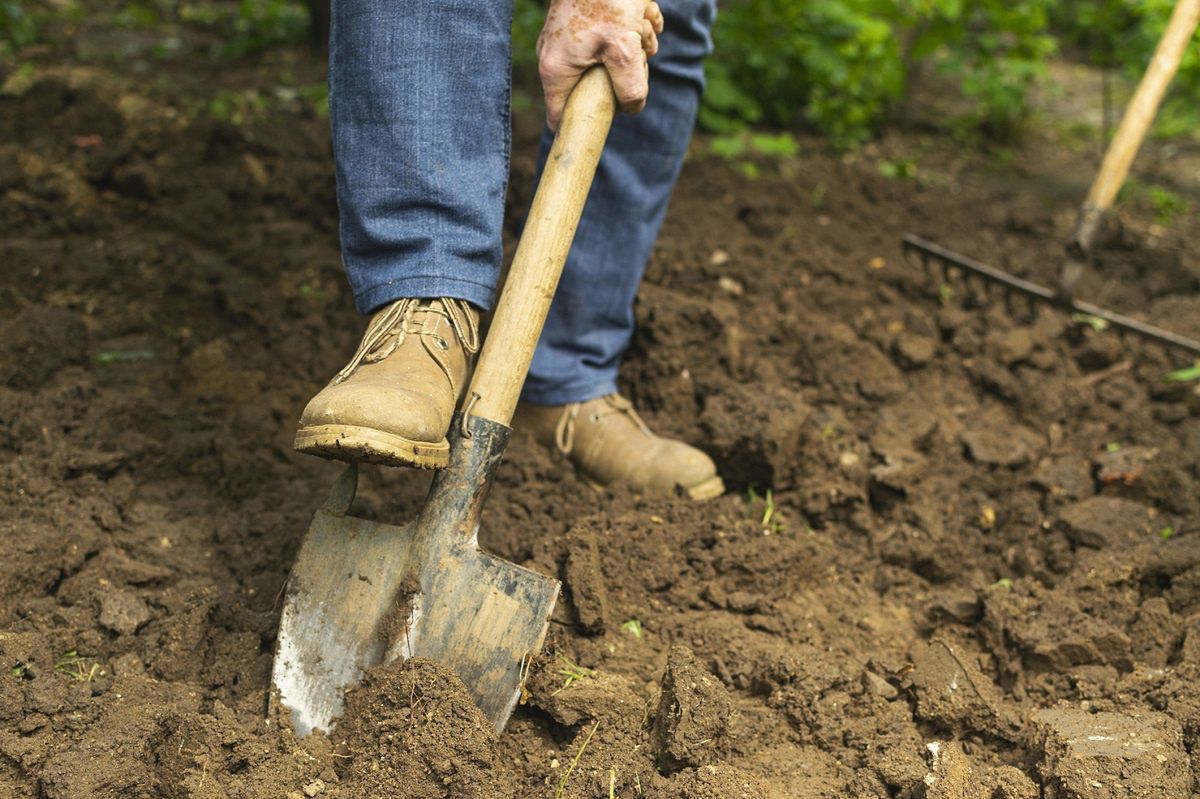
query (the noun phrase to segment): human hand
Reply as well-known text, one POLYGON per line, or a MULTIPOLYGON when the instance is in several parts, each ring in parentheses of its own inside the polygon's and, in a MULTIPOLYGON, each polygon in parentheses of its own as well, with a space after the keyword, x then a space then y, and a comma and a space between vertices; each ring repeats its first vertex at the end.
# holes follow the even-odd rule
POLYGON ((663 16, 656 2, 645 0, 552 0, 537 45, 540 73, 545 95, 548 125, 556 131, 568 96, 586 69, 595 64, 603 64, 609 73, 621 109, 628 113, 638 113, 644 107, 648 91, 648 59, 658 51, 657 35, 663 31, 663 16))

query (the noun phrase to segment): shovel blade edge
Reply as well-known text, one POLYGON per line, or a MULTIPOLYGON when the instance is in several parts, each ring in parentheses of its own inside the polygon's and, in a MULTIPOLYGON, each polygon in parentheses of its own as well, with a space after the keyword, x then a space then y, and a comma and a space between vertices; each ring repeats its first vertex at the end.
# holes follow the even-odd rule
POLYGON ((307 735, 313 728, 328 732, 343 709, 344 688, 359 681, 365 670, 381 662, 388 648, 386 622, 396 616, 398 602, 402 602, 401 577, 408 572, 413 553, 411 528, 380 524, 319 509, 314 516, 289 578, 281 615, 271 681, 280 701, 289 709, 297 736, 307 735))

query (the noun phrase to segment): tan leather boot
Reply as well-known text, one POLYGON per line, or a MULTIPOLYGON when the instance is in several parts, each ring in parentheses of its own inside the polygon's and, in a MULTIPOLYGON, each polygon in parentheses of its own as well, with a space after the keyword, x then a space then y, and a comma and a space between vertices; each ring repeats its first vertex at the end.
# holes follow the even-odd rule
POLYGON ((616 393, 585 402, 558 406, 541 406, 524 403, 520 406, 514 424, 515 429, 530 431, 542 445, 555 447, 572 461, 585 478, 595 486, 605 486, 620 482, 639 492, 668 493, 681 486, 693 500, 711 499, 724 493, 724 485, 713 462, 705 453, 680 441, 659 437, 652 432, 626 399, 616 393))
POLYGON ((345 461, 365 461, 394 466, 441 468, 447 463, 449 449, 446 434, 465 382, 471 358, 479 349, 478 312, 463 300, 441 299, 399 299, 375 313, 353 358, 305 407, 293 445, 297 451, 345 461))

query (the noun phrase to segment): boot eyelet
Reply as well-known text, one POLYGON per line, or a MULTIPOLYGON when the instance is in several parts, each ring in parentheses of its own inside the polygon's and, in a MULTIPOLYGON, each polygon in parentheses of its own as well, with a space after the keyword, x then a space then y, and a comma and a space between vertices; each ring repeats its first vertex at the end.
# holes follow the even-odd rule
POLYGON ((438 336, 434 338, 439 348, 445 351, 449 351, 449 345, 447 341, 444 337, 438 336))
POLYGON ((599 422, 601 418, 599 413, 592 413, 589 418, 590 422, 594 424, 599 422))

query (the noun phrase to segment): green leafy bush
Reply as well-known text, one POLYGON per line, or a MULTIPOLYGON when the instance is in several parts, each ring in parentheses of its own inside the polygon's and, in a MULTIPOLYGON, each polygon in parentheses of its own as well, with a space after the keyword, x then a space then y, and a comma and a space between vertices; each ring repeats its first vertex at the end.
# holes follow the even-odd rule
POLYGON ((918 67, 927 62, 956 81, 965 95, 976 103, 976 118, 997 132, 1008 133, 1029 113, 1026 98, 1029 88, 1043 72, 1045 58, 1054 51, 1054 40, 1046 33, 1048 0, 975 0, 744 0, 721 8, 715 33, 717 50, 710 64, 710 90, 705 100, 702 124, 723 133, 762 122, 783 126, 804 120, 842 146, 855 144, 874 134, 906 96, 918 67))
POLYGON ((276 45, 297 44, 307 40, 310 17, 307 6, 292 0, 240 0, 235 14, 227 22, 231 34, 222 49, 224 55, 236 57, 264 50, 276 45))
POLYGON ((41 26, 40 21, 30 4, 19 0, 0 0, 0 55, 10 54, 37 42, 40 38, 41 26))

